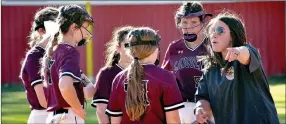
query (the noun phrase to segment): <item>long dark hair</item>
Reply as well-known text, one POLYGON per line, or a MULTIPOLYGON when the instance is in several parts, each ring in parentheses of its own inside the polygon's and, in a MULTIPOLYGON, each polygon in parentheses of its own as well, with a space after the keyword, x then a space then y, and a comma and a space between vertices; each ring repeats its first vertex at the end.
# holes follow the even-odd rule
POLYGON ((58 44, 58 42, 61 38, 62 34, 66 34, 69 30, 69 28, 73 23, 77 24, 77 27, 75 28, 80 28, 84 22, 88 21, 89 23, 93 23, 93 19, 83 7, 76 5, 67 5, 59 7, 59 12, 60 12, 56 22, 58 22, 60 25, 60 32, 55 35, 53 41, 48 43, 47 45, 47 49, 42 61, 42 65, 41 72, 42 76, 44 76, 46 81, 47 81, 48 72, 48 68, 51 57, 55 48, 58 44))
POLYGON ((210 67, 215 66, 221 66, 219 67, 223 68, 223 73, 225 73, 229 68, 232 64, 232 62, 227 62, 223 59, 222 54, 221 52, 214 52, 212 49, 209 37, 211 35, 207 32, 210 32, 210 27, 218 20, 223 22, 228 26, 230 30, 231 40, 232 47, 238 47, 248 44, 246 37, 246 32, 245 27, 243 22, 238 16, 238 15, 233 12, 227 11, 223 11, 210 21, 210 23, 208 24, 206 32, 207 34, 208 39, 206 43, 207 51, 207 56, 201 58, 201 61, 203 61, 204 65, 205 66, 204 71, 207 71, 210 67))
MULTIPOLYGON (((131 121, 139 120, 141 116, 145 113, 146 106, 147 106, 146 102, 148 98, 145 95, 144 91, 144 86, 142 83, 142 81, 144 77, 144 70, 142 65, 140 65, 139 60, 143 59, 151 55, 158 47, 159 46, 149 45, 137 45, 135 46, 129 46, 131 47, 127 49, 128 54, 129 54, 135 58, 127 69, 128 71, 127 75, 128 79, 127 78, 128 83, 126 99, 125 100, 126 110, 129 117, 131 121)), ((152 29, 148 27, 142 27, 140 28, 134 28, 136 29, 130 31, 128 35, 129 39, 128 40, 130 43, 135 42, 139 42, 138 38, 143 42, 156 41, 157 44, 160 40, 160 37, 155 30, 152 29)))
POLYGON ((120 58, 120 54, 118 52, 117 54, 116 48, 119 44, 120 47, 121 44, 125 39, 130 30, 131 30, 135 27, 129 26, 123 26, 125 27, 120 27, 115 29, 112 34, 112 40, 111 40, 105 45, 107 46, 106 53, 106 58, 105 67, 112 66, 118 63, 118 62, 120 58))

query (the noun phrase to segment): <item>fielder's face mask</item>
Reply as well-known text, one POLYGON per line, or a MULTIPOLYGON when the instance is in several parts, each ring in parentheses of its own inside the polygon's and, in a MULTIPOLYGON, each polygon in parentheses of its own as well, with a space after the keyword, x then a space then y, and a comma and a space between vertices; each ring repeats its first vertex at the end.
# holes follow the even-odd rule
POLYGON ((85 14, 81 13, 75 14, 72 16, 63 13, 63 17, 64 17, 69 21, 78 25, 81 27, 80 29, 82 37, 82 38, 77 44, 77 46, 84 46, 87 42, 88 41, 92 38, 92 34, 88 31, 88 29, 83 26, 82 26, 81 22, 82 23, 85 21, 90 21, 92 23, 94 22, 92 18, 88 13, 83 13, 85 14), (86 38, 83 37, 83 34, 81 28, 83 28, 88 32, 89 38, 87 41, 86 38))
MULTIPOLYGON (((206 14, 204 11, 200 11, 198 12, 192 13, 178 14, 178 17, 181 18, 196 17, 202 17, 202 22, 204 23, 207 16, 213 17, 212 16, 214 15, 210 14, 206 14)), ((197 34, 204 28, 202 27, 199 31, 199 32, 190 34, 188 33, 183 34, 184 41, 185 40, 189 42, 193 42, 196 41, 197 37, 197 34)), ((197 27, 202 24, 200 24, 190 27, 182 27, 182 29, 189 29, 197 27)))
MULTIPOLYGON (((145 41, 144 39, 144 41, 142 40, 141 39, 138 31, 134 31, 136 32, 132 32, 131 35, 135 36, 136 40, 136 42, 125 43, 124 45, 126 49, 127 48, 134 46, 141 45, 147 45, 156 46, 159 50, 158 56, 154 64, 156 65, 156 66, 160 64, 160 59, 159 61, 160 57, 160 52, 159 43, 160 39, 156 40, 145 41)), ((135 58, 139 59, 137 57, 133 57, 135 58)))

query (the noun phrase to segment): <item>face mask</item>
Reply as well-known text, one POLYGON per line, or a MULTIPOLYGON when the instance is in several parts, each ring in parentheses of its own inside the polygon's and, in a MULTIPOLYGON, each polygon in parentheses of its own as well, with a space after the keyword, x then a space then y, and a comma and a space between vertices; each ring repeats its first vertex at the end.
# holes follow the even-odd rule
MULTIPOLYGON (((208 16, 210 16, 211 18, 212 14, 207 14, 203 11, 198 11, 200 12, 191 13, 181 14, 177 15, 181 18, 192 17, 198 17, 202 16, 202 20, 203 24, 205 22, 205 18, 208 16)), ((189 42, 193 42, 197 40, 197 34, 203 29, 201 28, 199 32, 190 34, 187 33, 183 34, 183 39, 189 42)), ((197 27, 195 26, 191 28, 197 27)), ((198 24, 197 26, 199 26, 198 24)))
POLYGON ((83 38, 83 39, 78 42, 77 45, 78 46, 84 46, 87 42, 85 41, 87 40, 83 38))
POLYGON ((188 33, 182 35, 185 35, 183 36, 184 40, 188 41, 189 42, 193 42, 197 40, 197 34, 186 34, 188 33))

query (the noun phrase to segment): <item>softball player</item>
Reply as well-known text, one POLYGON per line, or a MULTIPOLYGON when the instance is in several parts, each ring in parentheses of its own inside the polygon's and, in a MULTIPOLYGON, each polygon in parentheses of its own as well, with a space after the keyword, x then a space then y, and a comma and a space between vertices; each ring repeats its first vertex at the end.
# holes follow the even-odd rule
POLYGON ((195 121, 195 116, 193 110, 195 107, 194 95, 196 91, 198 82, 202 74, 201 70, 203 66, 201 62, 198 62, 197 56, 201 56, 206 54, 206 50, 204 46, 204 42, 205 38, 203 31, 205 22, 207 16, 213 16, 205 13, 202 5, 198 2, 186 2, 180 7, 176 13, 175 18, 176 26, 181 29, 183 34, 183 38, 175 41, 170 44, 168 48, 163 62, 162 67, 167 70, 172 71, 175 75, 177 79, 179 87, 185 103, 185 108, 178 110, 181 118, 181 123, 191 123, 195 121))
POLYGON ((110 123, 110 119, 109 118, 105 113, 106 108, 109 101, 109 97, 111 92, 112 82, 115 76, 121 71, 128 66, 131 60, 129 56, 127 56, 125 51, 124 44, 125 42, 126 44, 126 37, 129 32, 129 31, 133 29, 134 28, 130 26, 126 26, 124 27, 120 27, 113 31, 113 39, 109 42, 107 44, 106 58, 106 62, 105 67, 101 68, 97 76, 96 83, 96 91, 91 105, 97 108, 96 111, 99 123, 110 123))
POLYGON ((175 76, 169 72, 162 69, 154 64, 158 56, 159 52, 159 46, 160 36, 153 29, 146 27, 142 27, 140 28, 136 28, 130 31, 128 35, 128 43, 124 46, 128 48, 128 54, 134 58, 128 68, 117 75, 113 81, 111 94, 106 112, 111 118, 111 123, 152 123, 156 124, 165 123, 180 123, 180 117, 179 119, 178 109, 183 108, 184 104, 177 85, 176 82, 175 76))
POLYGON ((59 36, 55 36, 54 40, 48 44, 46 53, 43 60, 42 72, 48 84, 48 106, 47 110, 51 112, 47 120, 48 123, 83 123, 86 117, 84 107, 84 102, 85 100, 82 79, 81 80, 80 61, 80 55, 75 47, 83 45, 86 43, 86 37, 91 34, 87 29, 88 25, 93 23, 93 19, 84 8, 77 5, 66 5, 59 8, 59 15, 56 22, 60 25, 57 27, 61 31, 57 34, 62 35, 62 39, 60 41, 59 36))
POLYGON ((48 113, 46 110, 47 105, 46 96, 46 91, 44 87, 43 86, 43 81, 39 72, 40 72, 41 65, 40 64, 40 60, 43 56, 45 52, 45 47, 48 41, 49 36, 46 32, 44 25, 44 21, 51 21, 55 20, 58 14, 58 10, 55 8, 51 7, 47 7, 43 9, 42 9, 36 13, 34 19, 29 38, 30 38, 29 43, 31 49, 28 51, 25 58, 21 68, 20 77, 22 80, 26 91, 27 99, 30 105, 31 111, 29 118, 27 122, 28 123, 44 123, 48 115, 48 113))

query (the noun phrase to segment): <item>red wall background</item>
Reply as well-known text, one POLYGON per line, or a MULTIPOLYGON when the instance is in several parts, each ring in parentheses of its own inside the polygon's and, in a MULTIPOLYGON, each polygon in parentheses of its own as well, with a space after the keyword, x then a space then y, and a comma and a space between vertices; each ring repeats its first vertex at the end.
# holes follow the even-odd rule
MULTIPOLYGON (((212 13, 215 15, 225 8, 235 12, 243 17, 247 32, 247 37, 251 44, 258 48, 261 54, 264 68, 268 76, 286 72, 285 37, 285 2, 233 2, 231 3, 209 3, 203 4, 207 12, 212 13)), ((164 53, 169 43, 181 37, 180 31, 175 27, 174 18, 175 12, 180 5, 178 4, 168 5, 111 5, 93 6, 92 11, 93 17, 95 20, 93 31, 93 52, 94 78, 104 61, 104 57, 105 43, 111 39, 111 33, 114 28, 125 25, 140 26, 149 26, 159 31, 162 38, 161 43, 161 49, 162 51, 161 60, 163 59, 164 53)), ((33 17, 36 11, 44 6, 2 6, 1 12, 2 14, 2 22, 1 53, 2 57, 1 66, 2 66, 1 73, 3 83, 18 83, 21 81, 18 77, 20 69, 20 61, 25 57, 25 53, 28 48, 27 41, 33 17)), ((81 66, 83 71, 86 72, 86 60, 85 47, 78 48, 81 54, 81 66)))

